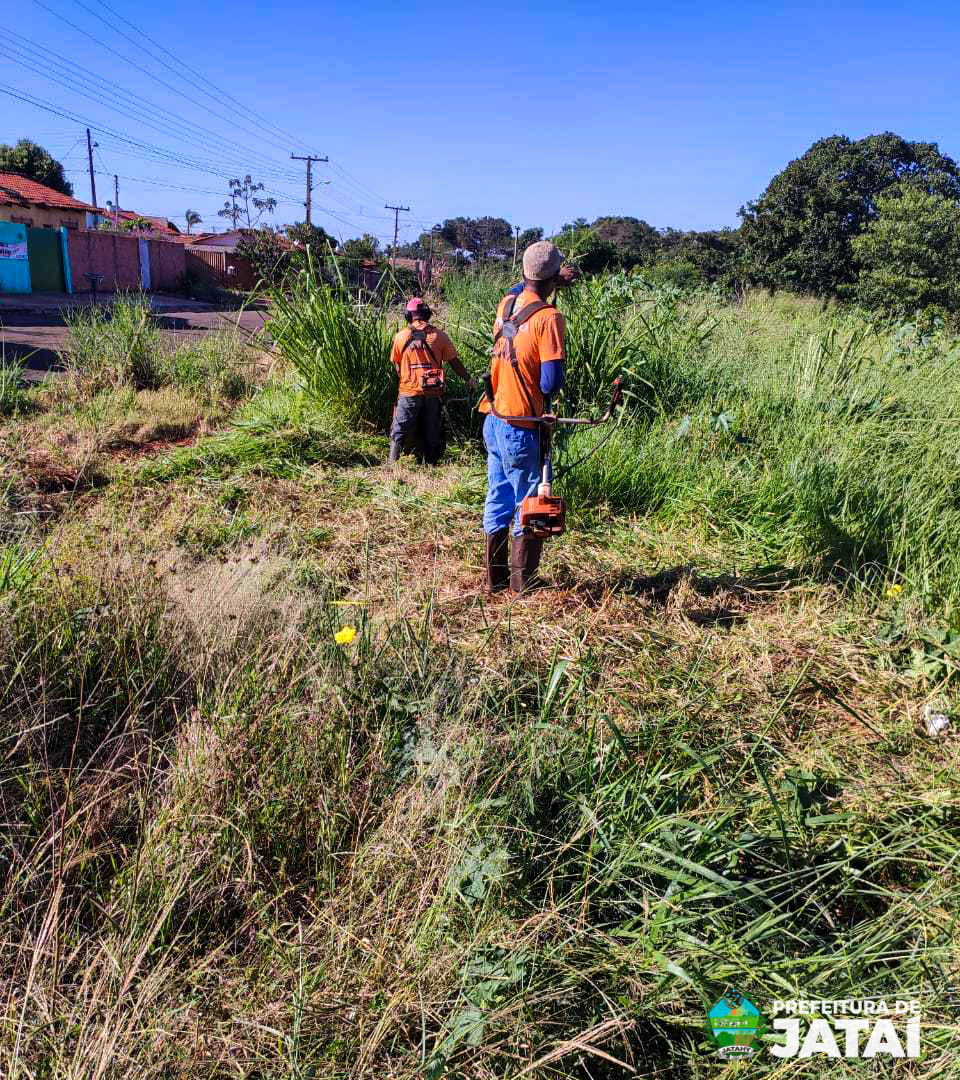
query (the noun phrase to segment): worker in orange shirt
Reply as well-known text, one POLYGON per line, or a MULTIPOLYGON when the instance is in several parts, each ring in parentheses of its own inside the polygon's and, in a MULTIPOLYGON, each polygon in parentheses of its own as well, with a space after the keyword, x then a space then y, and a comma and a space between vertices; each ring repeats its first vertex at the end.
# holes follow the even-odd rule
POLYGON ((488 487, 483 516, 487 589, 490 593, 508 587, 521 594, 534 584, 542 550, 542 539, 523 535, 517 513, 525 497, 536 492, 540 478, 540 443, 538 424, 508 418, 544 415, 546 401, 563 387, 565 355, 565 328, 562 314, 548 300, 558 287, 574 282, 579 275, 573 266, 564 266, 561 252, 548 240, 531 244, 523 254, 523 290, 513 290, 499 303, 494 330, 494 351, 491 372, 497 416, 493 416, 485 398, 478 407, 487 414, 483 431, 487 451, 488 487))
POLYGON ((388 461, 398 461, 406 435, 420 425, 424 440, 424 457, 428 464, 437 464, 442 446, 441 400, 444 387, 444 365, 449 364, 456 374, 475 390, 476 384, 460 361, 454 344, 445 332, 430 324, 432 311, 421 297, 413 297, 407 305, 404 314, 408 326, 396 334, 392 342, 391 359, 399 377, 399 391, 390 434, 391 443, 388 461))

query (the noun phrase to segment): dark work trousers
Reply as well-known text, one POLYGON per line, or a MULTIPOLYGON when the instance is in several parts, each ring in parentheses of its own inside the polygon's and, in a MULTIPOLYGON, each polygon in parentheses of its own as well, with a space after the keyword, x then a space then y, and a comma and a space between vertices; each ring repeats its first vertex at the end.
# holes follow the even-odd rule
POLYGON ((402 445, 408 434, 416 431, 419 426, 423 441, 425 461, 429 464, 436 464, 439 459, 442 447, 442 431, 441 398, 437 395, 399 395, 393 419, 390 436, 392 441, 402 445))

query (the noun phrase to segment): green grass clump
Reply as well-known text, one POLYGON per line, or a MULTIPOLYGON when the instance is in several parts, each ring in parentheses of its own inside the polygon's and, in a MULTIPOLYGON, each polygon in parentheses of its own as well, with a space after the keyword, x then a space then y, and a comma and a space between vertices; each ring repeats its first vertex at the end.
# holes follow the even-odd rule
POLYGON ((150 301, 143 293, 119 296, 108 311, 98 306, 78 307, 67 311, 68 341, 63 354, 67 372, 93 392, 130 386, 140 389, 157 388, 163 382, 163 366, 161 362, 163 344, 161 330, 152 322, 150 301))
POLYGON ((249 394, 253 386, 253 364, 247 344, 235 333, 209 333, 197 340, 174 344, 166 340, 160 327, 154 322, 149 298, 143 294, 119 296, 110 308, 78 307, 67 312, 68 340, 63 353, 68 380, 85 397, 92 397, 104 391, 132 390, 153 390, 168 386, 179 387, 191 393, 204 405, 238 401, 249 394))
POLYGON ((286 288, 271 293, 271 314, 266 327, 281 353, 300 378, 305 393, 320 406, 350 424, 385 429, 394 402, 396 386, 389 360, 392 331, 384 312, 378 308, 353 302, 341 286, 330 286, 315 275, 311 261, 306 269, 293 276, 286 288))

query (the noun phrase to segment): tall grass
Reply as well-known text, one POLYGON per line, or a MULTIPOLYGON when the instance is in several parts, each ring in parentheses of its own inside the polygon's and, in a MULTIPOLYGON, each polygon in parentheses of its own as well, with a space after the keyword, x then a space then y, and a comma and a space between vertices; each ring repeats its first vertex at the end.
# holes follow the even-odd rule
MULTIPOLYGON (((639 417, 564 482, 567 492, 582 502, 608 503, 618 509, 702 521, 764 560, 814 560, 858 577, 899 579, 931 606, 956 611, 960 601, 960 529, 955 462, 960 454, 960 419, 955 411, 960 385, 960 344, 944 336, 924 337, 910 328, 879 332, 855 314, 805 312, 806 321, 778 339, 761 325, 777 316, 776 305, 754 297, 747 314, 715 309, 716 330, 702 338, 703 312, 694 304, 670 315, 688 323, 676 336, 691 335, 692 348, 644 350, 640 376, 649 384, 654 412, 639 417)), ((600 432, 578 434, 572 458, 604 437, 600 432)))
POLYGON ((395 385, 389 363, 389 354, 392 332, 384 311, 380 308, 353 302, 345 289, 322 282, 310 267, 292 276, 285 288, 271 293, 271 314, 267 328, 281 353, 297 373, 307 394, 322 407, 329 409, 348 423, 382 428, 387 422, 395 397, 395 385))
POLYGON ((86 384, 92 392, 132 385, 139 389, 155 388, 162 383, 162 333, 152 321, 149 299, 143 293, 119 296, 109 310, 97 306, 79 307, 67 311, 68 339, 64 354, 67 371, 86 384))
POLYGON ((92 396, 103 391, 156 389, 170 385, 182 387, 208 404, 220 401, 238 401, 249 393, 254 383, 254 365, 248 343, 235 333, 217 332, 204 335, 198 339, 174 342, 166 338, 153 318, 149 298, 143 294, 120 295, 110 308, 78 307, 67 312, 68 338, 63 354, 68 379, 83 395, 92 396))
MULTIPOLYGON (((950 1028, 942 1002, 954 961, 960 827, 955 813, 928 793, 949 783, 948 766, 916 737, 892 734, 864 760, 837 741, 819 755, 797 749, 810 710, 794 698, 807 674, 830 677, 801 657, 768 693, 726 682, 723 651, 643 652, 625 674, 617 660, 586 648, 560 659, 509 628, 495 628, 481 679, 469 651, 437 636, 433 616, 375 624, 319 595, 294 635, 261 618, 227 646, 198 642, 153 587, 120 579, 105 587, 50 582, 2 625, 0 731, 6 762, 0 792, 4 874, 0 883, 0 1068, 5 1076, 218 1077, 226 1059, 256 1076, 514 1076, 549 1056, 556 1077, 619 1076, 624 1068, 695 1077, 706 1059, 704 1012, 730 983, 759 1003, 778 997, 921 996, 927 1056, 948 1053, 950 1028), (871 803, 863 792, 881 751, 914 761, 871 803), (336 646, 333 634, 347 617, 360 626, 352 646, 336 646)), ((829 1059, 807 1063, 810 1077, 831 1076, 829 1059)), ((765 1055, 751 1065, 760 1076, 776 1071, 765 1055)))

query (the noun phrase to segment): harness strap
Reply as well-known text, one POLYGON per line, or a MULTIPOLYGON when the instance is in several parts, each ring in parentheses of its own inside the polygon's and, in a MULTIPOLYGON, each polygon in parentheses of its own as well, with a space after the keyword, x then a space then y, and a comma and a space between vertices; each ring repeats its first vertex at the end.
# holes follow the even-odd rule
MULTIPOLYGON (((501 328, 494 333, 494 349, 503 336, 503 326, 508 322, 512 325, 514 333, 535 314, 554 305, 538 299, 526 305, 513 317, 513 311, 518 297, 514 293, 509 299, 501 317, 501 328)), ((527 407, 529 416, 534 414, 534 409, 530 392, 519 368, 512 335, 506 337, 507 345, 507 354, 513 374, 527 407)))
POLYGON ((410 335, 401 348, 401 357, 415 341, 422 343, 431 360, 435 366, 439 365, 428 341, 425 330, 418 330, 411 328, 410 335))
POLYGON ((517 298, 514 294, 510 298, 501 318, 501 328, 494 333, 494 345, 496 345, 503 335, 503 324, 510 321, 517 330, 535 314, 542 310, 554 306, 542 300, 536 300, 526 305, 515 317, 512 313, 516 303, 517 298))

